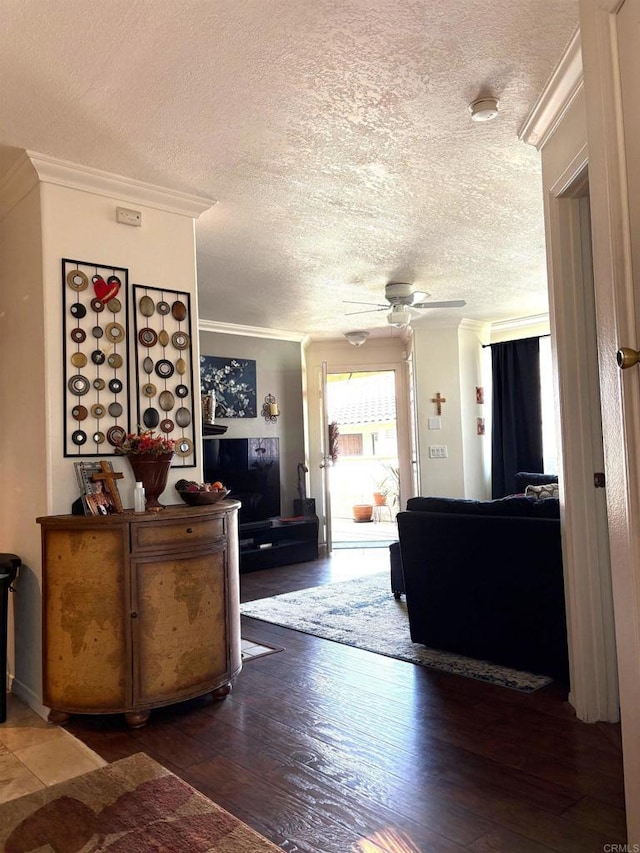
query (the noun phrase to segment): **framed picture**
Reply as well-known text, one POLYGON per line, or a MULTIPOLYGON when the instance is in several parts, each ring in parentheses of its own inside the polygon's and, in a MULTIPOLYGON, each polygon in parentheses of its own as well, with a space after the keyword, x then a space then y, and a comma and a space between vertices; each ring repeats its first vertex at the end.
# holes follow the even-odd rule
POLYGON ((476 386, 475 390, 476 396, 476 404, 484 404, 485 401, 484 396, 484 388, 480 386, 476 386))
POLYGON ((203 393, 214 392, 216 401, 215 418, 257 418, 256 381, 256 361, 250 359, 209 356, 200 356, 201 389, 203 393))
POLYGON ((477 435, 481 436, 485 436, 485 418, 476 418, 477 431, 477 435))
MULTIPOLYGON (((86 515, 110 515, 118 512, 112 495, 106 490, 102 481, 92 481, 92 475, 103 473, 102 463, 76 462, 74 465, 84 511, 86 515)), ((112 470, 111 462, 106 464, 112 470)))

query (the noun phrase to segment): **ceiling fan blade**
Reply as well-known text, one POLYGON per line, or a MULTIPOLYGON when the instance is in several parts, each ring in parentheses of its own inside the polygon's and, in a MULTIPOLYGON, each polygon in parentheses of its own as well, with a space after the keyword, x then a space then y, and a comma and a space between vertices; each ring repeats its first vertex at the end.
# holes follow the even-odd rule
POLYGON ((346 300, 342 300, 343 304, 373 305, 381 309, 389 307, 390 306, 379 303, 372 303, 361 301, 346 300))
MULTIPOLYGON (((352 312, 346 312, 343 316, 350 316, 367 313, 372 313, 387 309, 389 306, 379 306, 381 307, 367 309, 362 311, 352 312)), ((357 302, 353 304, 358 304, 357 302)))
POLYGON ((466 305, 466 300, 452 300, 450 301, 442 301, 436 302, 436 301, 416 303, 413 304, 409 307, 419 309, 453 307, 462 307, 466 305))

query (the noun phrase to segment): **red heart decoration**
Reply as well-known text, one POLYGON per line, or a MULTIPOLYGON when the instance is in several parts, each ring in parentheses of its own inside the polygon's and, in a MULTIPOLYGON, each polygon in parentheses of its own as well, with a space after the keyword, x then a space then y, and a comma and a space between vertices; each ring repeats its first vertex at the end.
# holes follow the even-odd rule
POLYGON ((99 275, 94 275, 92 279, 95 295, 99 301, 105 304, 111 299, 118 295, 121 285, 120 279, 116 276, 110 276, 106 281, 99 275))

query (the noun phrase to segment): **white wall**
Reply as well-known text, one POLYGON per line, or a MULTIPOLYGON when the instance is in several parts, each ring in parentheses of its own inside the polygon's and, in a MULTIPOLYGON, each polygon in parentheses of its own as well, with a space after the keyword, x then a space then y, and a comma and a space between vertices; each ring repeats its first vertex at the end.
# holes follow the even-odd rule
MULTIPOLYGON (((194 214, 171 212, 173 195, 141 184, 49 160, 41 162, 35 157, 41 180, 26 157, 2 186, 2 249, 3 334, 0 345, 4 362, 12 367, 1 375, 4 425, 1 456, 4 486, 0 500, 5 549, 21 555, 26 565, 19 579, 16 592, 15 659, 8 663, 15 672, 14 691, 41 712, 41 582, 40 529, 35 520, 38 515, 67 514, 78 495, 73 459, 63 457, 63 399, 61 259, 65 257, 129 268, 129 282, 189 292, 196 331, 197 309, 194 214), (142 228, 133 228, 115 223, 115 210, 118 204, 142 210, 142 228)), ((120 489, 124 506, 132 506, 133 479, 125 459, 108 457, 125 476, 120 489)), ((176 208, 205 208, 204 200, 182 195, 176 208)), ((167 491, 183 473, 176 468, 170 475, 167 491)), ((193 357, 198 362, 198 340, 194 334, 193 357)), ((199 412, 196 418, 197 442, 200 436, 199 412)))
POLYGON ((455 497, 465 497, 464 456, 461 416, 461 364, 457 324, 449 326, 415 327, 413 333, 414 371, 416 388, 417 432, 420 459, 419 490, 420 495, 455 497), (429 418, 438 418, 436 406, 432 401, 438 392, 446 399, 439 417, 440 429, 429 429, 429 418), (444 445, 447 449, 447 458, 429 458, 429 446, 444 445))
POLYGON ((0 432, 0 453, 3 487, 0 491, 0 521, 3 551, 19 555, 23 562, 19 583, 19 593, 9 596, 8 669, 10 680, 16 676, 37 686, 40 676, 39 634, 41 618, 40 601, 40 535, 34 517, 46 513, 48 504, 47 470, 45 345, 40 212, 40 192, 35 182, 30 192, 9 209, 0 222, 0 352, 0 395, 3 423, 0 432), (15 662, 14 633, 18 633, 18 644, 22 653, 18 670, 15 662), (23 646, 35 648, 36 660, 31 661, 23 646), (19 630, 14 632, 13 608, 19 630))
POLYGON ((459 333, 461 421, 463 453, 464 497, 479 499, 489 499, 491 494, 490 447, 491 440, 488 395, 484 404, 476 403, 476 388, 485 386, 486 382, 483 370, 482 346, 487 341, 489 326, 484 324, 463 320, 460 326, 459 333), (485 435, 479 435, 477 422, 480 417, 485 423, 485 435))
POLYGON ((215 422, 227 426, 226 437, 255 437, 280 438, 281 514, 287 516, 293 514, 293 500, 298 497, 297 486, 297 464, 305 460, 302 382, 302 359, 300 342, 275 340, 239 335, 233 335, 200 330, 200 349, 202 355, 256 360, 257 404, 258 418, 217 418, 215 422), (266 394, 271 394, 276 398, 281 414, 276 423, 266 422, 260 413, 266 394))

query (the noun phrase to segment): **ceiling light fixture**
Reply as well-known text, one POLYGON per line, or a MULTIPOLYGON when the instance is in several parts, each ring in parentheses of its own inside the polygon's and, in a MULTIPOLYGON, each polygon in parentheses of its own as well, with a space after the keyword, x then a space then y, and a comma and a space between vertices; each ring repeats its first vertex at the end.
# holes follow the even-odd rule
POLYGON ((400 304, 394 304, 387 315, 387 320, 389 324, 398 327, 403 327, 409 325, 412 318, 411 312, 408 306, 400 304))
POLYGON ((497 99, 492 97, 484 97, 474 100, 469 106, 472 120, 476 122, 484 122, 489 121, 497 117, 499 110, 499 103, 497 99))
POLYGON ((358 347, 362 346, 366 341, 369 336, 369 332, 364 330, 355 330, 343 334, 351 345, 358 347))

